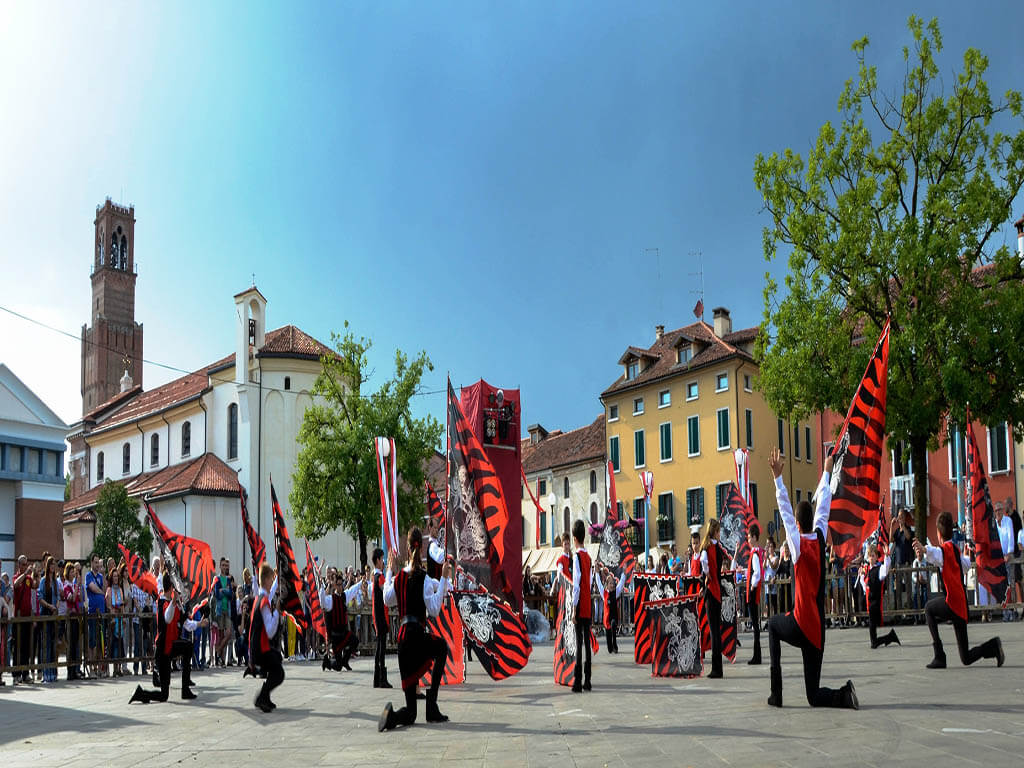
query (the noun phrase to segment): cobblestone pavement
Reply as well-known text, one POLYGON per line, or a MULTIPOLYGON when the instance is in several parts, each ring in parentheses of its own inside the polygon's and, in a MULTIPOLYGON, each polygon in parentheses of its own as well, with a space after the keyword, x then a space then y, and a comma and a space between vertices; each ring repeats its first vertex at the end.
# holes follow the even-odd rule
MULTIPOLYGON (((608 656, 603 646, 594 663, 594 692, 578 695, 552 684, 552 644, 537 647, 526 670, 510 680, 492 683, 473 660, 466 685, 442 689, 440 705, 453 721, 441 726, 420 723, 409 729, 381 735, 376 729, 377 717, 388 698, 399 704, 400 692, 372 689, 372 658, 354 659, 354 672, 324 673, 315 662, 286 664, 287 679, 274 697, 280 708, 270 716, 253 709, 256 682, 242 679, 238 668, 196 674, 199 699, 188 703, 178 699, 177 674, 168 704, 126 704, 139 678, 12 687, 0 688, 0 767, 90 765, 347 766, 613 766, 830 765, 1019 766, 1024 752, 1024 624, 970 624, 972 643, 1001 634, 1008 660, 1001 669, 987 659, 968 669, 958 665, 951 626, 942 629, 952 667, 941 672, 924 669, 932 654, 925 627, 899 627, 903 646, 869 650, 866 629, 828 630, 822 684, 838 687, 849 677, 856 682, 861 711, 811 710, 805 702, 798 652, 784 648, 785 709, 768 708, 768 666, 748 667, 750 634, 740 634, 745 646, 722 680, 653 679, 648 668, 633 664, 631 640, 623 640, 619 656, 608 656)), ((398 677, 395 657, 389 657, 392 680, 398 677)))

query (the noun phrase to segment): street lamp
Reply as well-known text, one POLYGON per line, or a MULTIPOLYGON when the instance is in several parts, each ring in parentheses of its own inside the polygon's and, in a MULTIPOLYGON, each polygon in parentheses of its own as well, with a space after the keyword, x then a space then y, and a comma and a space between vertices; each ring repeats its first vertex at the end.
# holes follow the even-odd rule
POLYGON ((550 507, 551 523, 551 532, 552 530, 551 542, 552 546, 555 546, 554 536, 554 532, 556 528, 555 521, 555 506, 557 502, 557 496, 553 491, 546 497, 550 507))

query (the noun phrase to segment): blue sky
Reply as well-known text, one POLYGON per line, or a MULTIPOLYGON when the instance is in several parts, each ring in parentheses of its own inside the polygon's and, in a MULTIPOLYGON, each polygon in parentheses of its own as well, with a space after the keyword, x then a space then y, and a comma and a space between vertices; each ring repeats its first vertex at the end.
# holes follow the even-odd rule
MULTIPOLYGON (((803 152, 835 110, 843 81, 856 73, 850 42, 866 33, 883 83, 898 83, 908 14, 939 15, 946 47, 940 62, 947 82, 969 44, 989 55, 992 93, 1023 87, 1024 55, 1015 3, 688 3, 426 3, 248 4, 28 3, 6 5, 0 33, 0 220, 4 233, 0 304, 76 334, 88 319, 94 207, 107 196, 136 206, 137 318, 144 323, 146 358, 192 370, 233 349, 233 294, 255 281, 267 298, 270 327, 291 323, 326 341, 347 319, 357 333, 372 337, 377 375, 389 372, 394 349, 427 350, 436 367, 425 387, 441 391, 447 369, 457 385, 481 378, 523 391, 524 422, 565 429, 583 425, 601 411, 597 395, 619 375, 616 361, 627 344, 649 345, 658 322, 674 329, 691 321, 701 251, 706 305, 730 307, 736 328, 756 325, 762 314, 764 213, 751 177, 755 154, 792 147, 803 152)), ((80 414, 79 344, 0 312, 0 358, 69 423, 80 414)), ((417 410, 443 419, 443 394, 419 398, 417 410)), ((147 388, 175 375, 150 365, 144 372, 147 388)), ((997 241, 1016 242, 1009 222, 997 241)))

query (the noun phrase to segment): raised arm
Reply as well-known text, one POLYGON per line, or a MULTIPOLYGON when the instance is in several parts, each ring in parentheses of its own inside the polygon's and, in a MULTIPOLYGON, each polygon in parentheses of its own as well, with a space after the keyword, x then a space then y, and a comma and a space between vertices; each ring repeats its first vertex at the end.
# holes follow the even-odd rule
POLYGON ((794 563, 798 560, 800 551, 800 532, 794 516, 792 506, 782 476, 784 463, 778 448, 773 448, 769 455, 769 463, 775 481, 777 505, 786 531, 791 558, 794 563))
POLYGON ((833 456, 829 455, 825 459, 823 472, 817 489, 815 493, 817 504, 815 512, 813 528, 821 531, 823 536, 828 537, 828 523, 832 498, 831 483, 831 475, 834 464, 833 456))

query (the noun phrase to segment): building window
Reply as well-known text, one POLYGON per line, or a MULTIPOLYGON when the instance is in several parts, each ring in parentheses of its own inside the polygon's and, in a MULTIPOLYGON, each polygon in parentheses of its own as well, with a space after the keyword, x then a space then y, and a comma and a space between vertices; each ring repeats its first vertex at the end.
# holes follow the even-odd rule
POLYGON ((808 463, 812 462, 813 457, 812 454, 812 435, 810 426, 805 426, 805 430, 804 434, 805 438, 805 457, 808 463))
POLYGON ((617 518, 621 521, 624 517, 624 504, 622 500, 617 500, 616 504, 617 518))
POLYGON ((122 474, 126 475, 130 473, 131 457, 131 452, 130 443, 123 443, 122 452, 122 474))
POLYGON ((539 520, 538 524, 539 528, 539 541, 541 545, 547 544, 547 533, 546 529, 547 525, 547 514, 544 510, 539 513, 539 520))
POLYGON ((686 493, 687 526, 693 526, 704 525, 704 489, 701 487, 688 489, 686 493))
POLYGON ((635 361, 628 364, 627 369, 627 373, 626 377, 628 381, 636 378, 639 373, 639 363, 635 361))
POLYGON ((619 436, 612 436, 609 440, 609 458, 614 472, 618 472, 620 469, 619 444, 619 436))
POLYGON ((753 449, 752 420, 752 409, 745 409, 745 417, 746 439, 745 445, 747 449, 753 449))
POLYGON ((103 482, 105 476, 104 469, 104 452, 100 451, 97 455, 97 482, 103 482))
POLYGON ((700 452, 699 418, 696 414, 687 418, 688 436, 688 457, 698 456, 700 452))
POLYGON ((689 362, 692 358, 692 346, 688 344, 689 345, 681 346, 677 351, 677 362, 685 364, 689 362))
POLYGON ((634 432, 634 448, 635 468, 639 468, 645 466, 645 441, 644 430, 638 430, 634 432))
POLYGON ((780 454, 785 455, 785 448, 784 444, 785 440, 785 427, 783 419, 779 418, 778 421, 778 447, 780 454))
POLYGON ((597 492, 597 475, 595 470, 591 470, 589 478, 590 492, 592 494, 597 492))
POLYGON ((542 499, 547 493, 546 479, 542 478, 543 479, 539 479, 539 495, 542 499))
POLYGON ((570 509, 567 505, 563 511, 563 531, 569 533, 571 532, 571 520, 570 509))
POLYGON ((633 518, 637 519, 645 517, 645 501, 643 497, 635 498, 633 502, 633 518))
POLYGON ((228 440, 227 453, 229 459, 237 459, 238 455, 238 407, 236 403, 231 403, 228 407, 228 426, 227 424, 228 440))
POLYGON ((747 392, 752 392, 752 378, 750 374, 744 374, 744 390, 747 392))
POLYGON ((633 415, 639 415, 644 413, 644 401, 642 397, 633 399, 633 415))
POLYGON ((715 492, 716 508, 718 516, 721 517, 727 497, 728 491, 732 483, 727 482, 717 484, 715 488, 715 492))
POLYGON ((662 542, 675 539, 674 513, 673 508, 673 494, 670 492, 659 494, 658 499, 658 511, 657 522, 658 540, 662 542))
POLYGON ((598 519, 598 506, 596 502, 591 502, 590 507, 590 520, 592 524, 596 524, 598 519))
POLYGON ((570 490, 570 486, 568 477, 563 478, 563 498, 569 498, 570 490))
POLYGON ((658 401, 658 407, 662 408, 670 406, 671 402, 671 397, 670 390, 664 390, 659 392, 658 401))
POLYGON ((157 466, 159 463, 159 435, 154 433, 151 437, 151 466, 157 466))
POLYGON ((988 429, 988 447, 990 474, 1009 472, 1009 452, 1007 424, 1004 422, 988 429))
POLYGON ((191 427, 190 422, 187 421, 183 423, 181 431, 181 456, 186 457, 190 455, 191 443, 191 427))
POLYGON ((731 444, 730 433, 729 408, 723 408, 717 410, 717 422, 718 444, 718 450, 724 450, 730 448, 731 444))
POLYGON ((687 390, 686 401, 692 401, 698 399, 699 390, 698 387, 698 382, 694 381, 687 384, 687 390))
POLYGON ((617 421, 619 417, 619 408, 617 404, 615 405, 610 405, 609 410, 608 421, 617 421))
MULTIPOLYGON (((904 441, 894 441, 891 453, 892 461, 892 472, 893 476, 904 476, 912 473, 912 464, 910 458, 910 452, 909 445, 904 441)), ((951 471, 949 479, 953 479, 953 474, 951 471)), ((952 445, 953 439, 951 438, 950 444, 952 445)))
POLYGON ((291 383, 290 376, 285 376, 284 379, 284 390, 289 391, 290 391, 291 387, 291 383))
POLYGON ((729 382, 728 373, 719 373, 716 377, 716 392, 720 392, 727 391, 729 387, 729 382))
POLYGON ((673 456, 671 423, 665 423, 660 425, 659 429, 660 433, 660 462, 666 462, 672 460, 673 456))
POLYGON ((800 429, 799 425, 794 425, 794 438, 793 445, 794 457, 797 461, 801 458, 800 447, 800 429))

